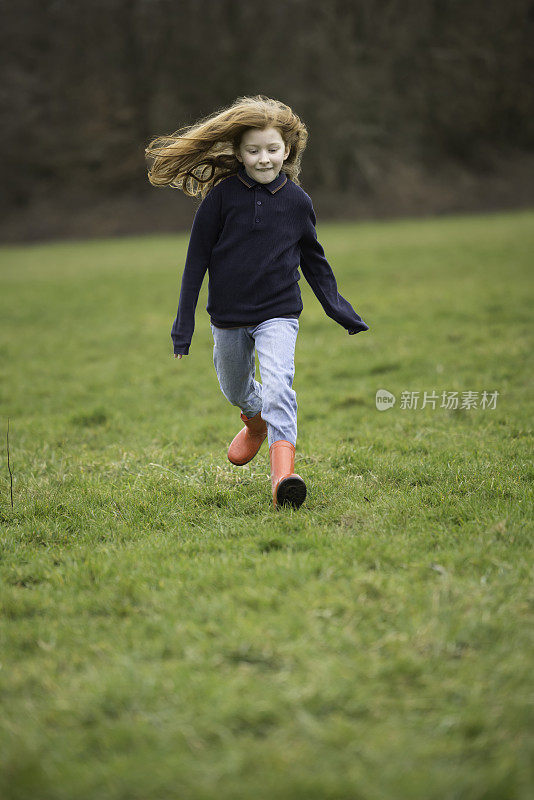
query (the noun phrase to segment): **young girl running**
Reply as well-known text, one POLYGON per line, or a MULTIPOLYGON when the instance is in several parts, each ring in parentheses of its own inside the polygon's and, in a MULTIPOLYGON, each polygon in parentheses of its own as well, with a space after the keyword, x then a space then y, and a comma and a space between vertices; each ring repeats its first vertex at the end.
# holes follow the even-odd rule
POLYGON ((240 97, 230 106, 168 136, 156 137, 145 151, 152 162, 147 175, 152 185, 179 188, 187 195, 203 197, 193 221, 182 281, 177 315, 171 331, 175 359, 188 354, 195 325, 195 310, 206 270, 209 274, 207 311, 210 316, 214 343, 213 360, 221 391, 232 405, 240 407, 244 427, 234 438, 228 449, 228 460, 237 466, 250 462, 268 436, 274 508, 284 504, 299 508, 306 496, 306 484, 300 475, 293 473, 297 431, 297 400, 293 386, 295 346, 303 307, 299 285, 299 266, 327 315, 353 335, 369 327, 338 292, 336 280, 315 232, 316 219, 311 198, 300 186, 298 178, 308 130, 288 105, 262 95, 240 97), (255 381, 255 350, 258 354, 261 382, 255 381))

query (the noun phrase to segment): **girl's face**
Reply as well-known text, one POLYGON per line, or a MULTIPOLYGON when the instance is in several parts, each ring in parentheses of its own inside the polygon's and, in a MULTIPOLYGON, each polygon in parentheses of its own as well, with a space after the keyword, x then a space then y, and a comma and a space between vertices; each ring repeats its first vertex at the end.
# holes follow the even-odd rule
POLYGON ((259 183, 270 183, 277 177, 284 162, 289 154, 291 148, 285 147, 283 139, 278 129, 270 127, 263 129, 250 128, 243 134, 237 157, 244 165, 248 175, 259 183))

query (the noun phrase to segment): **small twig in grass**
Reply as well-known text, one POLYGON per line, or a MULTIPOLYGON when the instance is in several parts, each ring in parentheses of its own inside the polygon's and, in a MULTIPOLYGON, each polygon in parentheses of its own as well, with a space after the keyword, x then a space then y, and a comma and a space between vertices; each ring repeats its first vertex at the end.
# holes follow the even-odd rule
POLYGON ((6 436, 7 448, 7 464, 10 477, 10 489, 11 505, 12 509, 14 508, 13 497, 13 477, 10 465, 10 461, 9 438, 9 419, 8 417, 7 426, 7 432, 6 436))

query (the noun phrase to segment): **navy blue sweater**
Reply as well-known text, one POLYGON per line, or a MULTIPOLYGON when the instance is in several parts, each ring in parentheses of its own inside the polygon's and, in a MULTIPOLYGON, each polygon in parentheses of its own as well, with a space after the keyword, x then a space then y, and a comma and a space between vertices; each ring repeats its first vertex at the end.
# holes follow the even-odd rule
POLYGON ((368 330, 368 326, 339 293, 333 272, 317 239, 315 214, 310 196, 282 171, 269 184, 262 184, 252 179, 241 164, 238 172, 222 180, 211 189, 198 207, 193 221, 181 286, 178 311, 171 333, 175 354, 188 354, 195 324, 195 310, 206 269, 209 273, 207 313, 216 327, 251 326, 273 317, 288 316, 298 318, 303 308, 299 284, 299 266, 327 315, 352 334, 368 330))

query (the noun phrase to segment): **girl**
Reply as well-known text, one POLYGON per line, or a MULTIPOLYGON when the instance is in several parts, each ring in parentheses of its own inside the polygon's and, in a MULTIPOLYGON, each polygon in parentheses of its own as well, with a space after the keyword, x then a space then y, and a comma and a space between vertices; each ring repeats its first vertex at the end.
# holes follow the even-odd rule
POLYGON ((306 127, 288 105, 261 95, 240 97, 230 106, 168 136, 156 137, 145 150, 152 163, 147 173, 151 185, 179 188, 187 195, 203 197, 193 221, 183 275, 177 315, 171 331, 175 359, 188 354, 195 324, 195 310, 206 269, 209 274, 207 310, 214 342, 213 361, 222 393, 232 405, 239 406, 245 427, 232 439, 227 457, 235 466, 251 462, 267 436, 269 445, 273 505, 300 507, 306 496, 306 482, 293 470, 297 435, 297 401, 293 386, 295 348, 302 304, 299 286, 299 266, 327 315, 353 335, 369 327, 338 292, 336 280, 315 232, 316 219, 311 198, 299 185, 300 164, 308 136, 306 127), (258 354, 261 382, 255 381, 255 350, 258 354))

